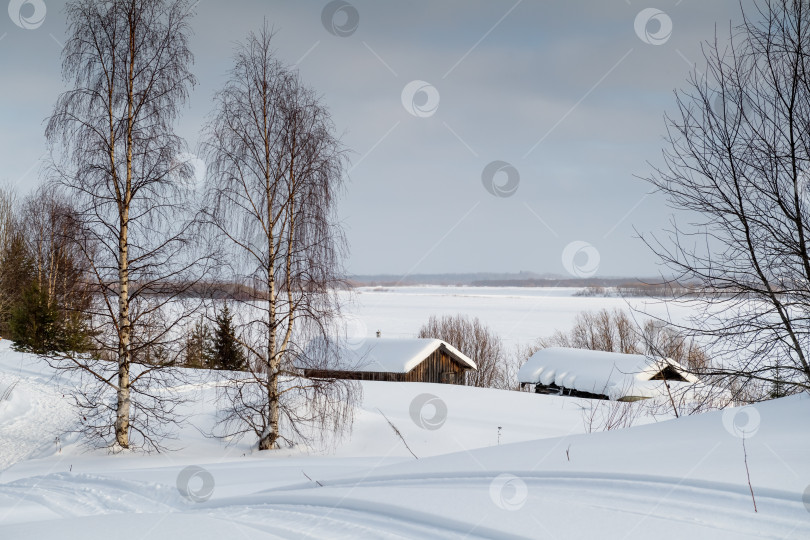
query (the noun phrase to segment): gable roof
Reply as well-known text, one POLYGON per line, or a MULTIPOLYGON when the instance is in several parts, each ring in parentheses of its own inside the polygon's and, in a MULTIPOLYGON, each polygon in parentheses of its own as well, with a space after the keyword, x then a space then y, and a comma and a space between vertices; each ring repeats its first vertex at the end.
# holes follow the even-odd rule
POLYGON ((336 371, 351 371, 397 373, 408 373, 437 350, 441 349, 455 361, 464 367, 475 370, 477 366, 471 359, 447 343, 439 339, 419 338, 404 339, 384 338, 370 338, 363 341, 361 345, 354 347, 343 346, 338 348, 333 358, 324 366, 318 368, 336 371))
POLYGON ((558 347, 540 349, 526 361, 517 374, 519 382, 558 386, 579 391, 606 395, 612 399, 618 399, 624 397, 653 397, 666 391, 662 380, 652 380, 667 367, 673 369, 688 383, 697 382, 697 378, 690 374, 678 363, 672 359, 654 358, 638 354, 626 354, 558 347))

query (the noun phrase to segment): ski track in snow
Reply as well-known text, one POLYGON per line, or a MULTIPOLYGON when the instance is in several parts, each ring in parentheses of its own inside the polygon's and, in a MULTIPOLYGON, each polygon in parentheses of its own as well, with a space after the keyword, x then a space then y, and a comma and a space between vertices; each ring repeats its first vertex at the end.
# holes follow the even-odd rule
MULTIPOLYGON (((548 517, 548 508, 557 505, 603 510, 628 524, 615 537, 620 538, 633 532, 633 523, 641 526, 639 532, 647 530, 642 525, 647 519, 676 522, 727 538, 758 537, 783 538, 787 537, 810 538, 810 522, 800 501, 792 500, 788 494, 758 496, 759 515, 752 514, 750 496, 742 490, 692 486, 676 483, 575 477, 567 478, 531 478, 521 475, 529 490, 529 495, 521 511, 530 512, 536 507, 538 516, 548 517)), ((414 509, 420 496, 430 493, 430 500, 453 497, 470 505, 483 502, 484 509, 490 502, 488 498, 492 477, 479 477, 425 480, 419 478, 384 481, 369 489, 348 486, 342 489, 312 488, 303 493, 293 491, 238 500, 238 506, 251 505, 263 498, 265 502, 262 512, 272 515, 294 513, 311 515, 305 529, 317 533, 312 537, 321 537, 325 532, 333 530, 331 523, 337 520, 347 520, 351 523, 368 523, 372 516, 383 519, 376 524, 394 528, 377 530, 392 534, 396 531, 407 533, 405 537, 424 537, 425 532, 409 531, 407 525, 421 525, 436 538, 489 537, 509 537, 508 532, 425 509, 414 509), (406 506, 383 502, 386 492, 404 493, 400 488, 408 486, 415 495, 406 506)), ((505 512, 505 517, 526 523, 526 514, 505 512)), ((252 520, 249 513, 240 523, 252 520)), ((229 505, 228 501, 221 501, 221 505, 229 505)), ((227 506, 221 510, 228 514, 227 506)))
MULTIPOLYGON (((174 486, 170 486, 115 480, 103 477, 60 473, 43 477, 28 478, 0 486, 0 497, 7 496, 24 504, 39 506, 62 518, 71 518, 111 514, 144 513, 160 514, 181 513, 209 517, 279 537, 323 538, 327 533, 330 538, 461 538, 460 534, 446 533, 431 526, 424 526, 415 521, 404 510, 399 518, 343 508, 338 505, 328 508, 316 503, 242 505, 242 498, 238 498, 217 508, 208 509, 182 499, 174 486)), ((6 517, 0 513, 0 523, 6 517)))
POLYGON ((757 499, 760 511, 756 516, 750 509, 750 497, 738 487, 706 482, 696 486, 676 481, 573 475, 520 475, 529 489, 523 512, 501 512, 504 519, 512 518, 512 526, 494 528, 490 515, 484 524, 463 518, 477 515, 476 506, 484 518, 491 512, 490 486, 495 474, 461 476, 461 472, 451 477, 401 477, 314 487, 281 489, 219 499, 198 504, 183 500, 174 486, 116 479, 103 476, 63 473, 23 479, 0 486, 0 495, 44 508, 62 518, 135 513, 164 514, 187 514, 225 521, 268 537, 291 538, 488 538, 531 537, 525 533, 532 525, 526 514, 536 507, 538 518, 545 519, 559 507, 580 508, 583 513, 602 513, 627 526, 604 536, 610 538, 634 537, 634 526, 639 526, 639 532, 650 532, 644 522, 673 523, 720 538, 768 537, 773 538, 810 538, 810 521, 801 502, 779 492, 762 492, 757 499), (420 499, 435 500, 450 497, 471 510, 462 515, 446 514, 441 509, 420 504, 420 499))
POLYGON ((0 402, 0 472, 18 462, 58 451, 62 441, 57 444, 57 437, 61 437, 65 430, 75 419, 75 414, 68 400, 53 383, 48 384, 33 377, 24 377, 3 373, 1 389, 14 386, 8 400, 0 402))
POLYGON ((365 511, 313 504, 287 505, 280 504, 271 506, 250 508, 236 513, 229 509, 207 515, 284 538, 321 539, 325 537, 349 540, 355 538, 408 539, 417 538, 452 539, 468 538, 473 540, 481 537, 474 534, 467 534, 438 527, 434 523, 427 524, 420 522, 414 514, 406 511, 399 512, 399 515, 385 515, 371 508, 365 511))
POLYGON ((91 475, 77 475, 66 473, 58 473, 44 476, 26 478, 0 486, 0 495, 5 495, 15 500, 23 501, 41 506, 62 517, 76 517, 114 513, 143 512, 156 513, 176 510, 183 502, 176 488, 172 486, 126 481, 91 475))

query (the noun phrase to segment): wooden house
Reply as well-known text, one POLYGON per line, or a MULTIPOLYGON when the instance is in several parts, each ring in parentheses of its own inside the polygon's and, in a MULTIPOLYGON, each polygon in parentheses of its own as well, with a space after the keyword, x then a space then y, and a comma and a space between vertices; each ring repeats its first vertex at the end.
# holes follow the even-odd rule
POLYGON ((405 382, 423 382, 453 384, 465 384, 465 372, 478 369, 472 360, 443 340, 418 338, 407 339, 371 338, 356 347, 342 347, 329 356, 330 360, 324 365, 303 367, 304 376, 310 378, 328 378, 358 380, 405 382))
POLYGON ((677 362, 668 358, 659 358, 636 354, 625 354, 569 348, 553 347, 539 350, 526 361, 517 374, 522 389, 533 388, 536 393, 608 400, 633 401, 661 396, 674 389, 680 389, 697 382, 697 378, 677 362))

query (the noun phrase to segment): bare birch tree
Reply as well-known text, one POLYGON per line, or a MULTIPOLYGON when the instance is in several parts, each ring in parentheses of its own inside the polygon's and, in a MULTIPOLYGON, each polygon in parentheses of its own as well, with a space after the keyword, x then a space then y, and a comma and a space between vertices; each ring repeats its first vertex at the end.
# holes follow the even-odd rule
POLYGON ((167 343, 174 339, 179 307, 172 305, 189 285, 188 276, 196 261, 186 251, 193 221, 187 219, 181 188, 192 174, 191 165, 179 159, 185 143, 173 132, 178 113, 195 81, 189 69, 193 60, 188 44, 191 4, 185 0, 76 0, 67 4, 68 38, 63 51, 63 75, 70 89, 59 97, 45 131, 55 153, 53 173, 60 188, 73 199, 84 231, 79 246, 90 264, 98 293, 92 315, 96 337, 94 358, 71 357, 67 363, 89 379, 90 389, 76 397, 85 410, 85 430, 110 446, 160 448, 160 434, 173 419, 174 395, 155 386, 168 384, 166 376, 155 377, 157 370, 174 362, 167 343))
POLYGON ((88 262, 76 248, 75 239, 79 233, 79 226, 74 211, 63 199, 59 198, 50 190, 41 186, 24 200, 20 214, 20 228, 33 259, 36 284, 46 293, 48 298, 55 302, 67 301, 67 296, 73 294, 72 286, 86 285, 85 278, 88 269, 82 265, 88 262))
POLYGON ((290 444, 313 439, 312 429, 338 431, 351 421, 355 385, 347 381, 301 379, 300 368, 320 364, 331 351, 329 334, 339 313, 338 290, 342 283, 342 257, 346 245, 335 215, 336 198, 341 188, 346 160, 342 143, 335 137, 330 115, 314 91, 303 85, 298 75, 275 58, 271 45, 272 32, 266 26, 258 33, 252 33, 238 49, 228 82, 216 98, 216 108, 205 134, 204 152, 207 157, 211 208, 207 219, 232 260, 229 279, 239 283, 243 304, 236 310, 240 341, 248 352, 249 373, 235 376, 227 390, 228 407, 222 422, 228 435, 254 432, 261 450, 277 448, 281 441, 290 444), (325 347, 307 346, 318 342, 325 347))
POLYGON ((676 282, 697 284, 706 296, 705 310, 685 329, 712 345, 713 364, 702 373, 740 394, 753 385, 772 389, 761 393, 760 399, 810 389, 810 318, 810 251, 807 240, 810 233, 810 61, 810 5, 798 0, 762 0, 743 12, 743 24, 730 30, 730 36, 704 45, 705 73, 697 70, 690 78, 687 89, 677 93, 677 113, 667 117, 668 133, 663 165, 649 179, 676 209, 690 211, 689 224, 674 221, 664 240, 649 236, 645 240, 674 273, 676 282))

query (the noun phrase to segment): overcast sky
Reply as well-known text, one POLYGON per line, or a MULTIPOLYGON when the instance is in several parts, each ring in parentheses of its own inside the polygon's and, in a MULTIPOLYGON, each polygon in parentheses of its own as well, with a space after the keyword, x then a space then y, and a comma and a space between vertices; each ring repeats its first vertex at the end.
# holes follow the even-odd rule
MULTIPOLYGON (((177 130, 194 150, 205 117, 231 63, 234 43, 267 20, 276 30, 277 54, 283 61, 297 65, 304 80, 322 94, 346 145, 353 150, 351 171, 339 212, 352 250, 347 266, 352 273, 516 272, 521 270, 587 276, 638 276, 658 273, 657 263, 633 230, 656 232, 665 227, 672 210, 640 179, 661 154, 664 111, 673 109, 673 90, 683 86, 693 64, 701 59, 700 44, 739 16, 737 0, 590 0, 505 0, 411 1, 353 0, 349 2, 236 0, 228 2, 200 0, 194 22, 195 73, 199 80, 177 130)), ((43 123, 62 87, 59 59, 65 31, 64 2, 10 0, 8 14, 0 12, 0 179, 25 192, 37 183, 44 148, 43 123)))

